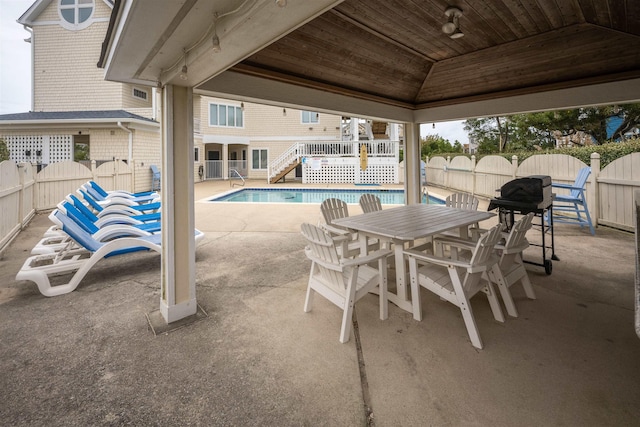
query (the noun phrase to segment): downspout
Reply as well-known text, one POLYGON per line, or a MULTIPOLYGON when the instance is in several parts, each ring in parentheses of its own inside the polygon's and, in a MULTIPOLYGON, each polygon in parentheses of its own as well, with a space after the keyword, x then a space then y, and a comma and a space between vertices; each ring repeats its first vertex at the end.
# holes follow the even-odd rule
POLYGON ((132 163, 132 154, 133 134, 132 130, 123 125, 121 121, 117 121, 117 126, 129 134, 128 149, 128 161, 127 163, 132 172, 132 176, 131 189, 130 191, 134 192, 136 187, 135 176, 135 169, 132 163))
POLYGON ((31 47, 31 106, 30 111, 35 111, 35 49, 34 42, 33 38, 34 38, 33 30, 29 27, 27 25, 23 25, 23 28, 30 33, 31 36, 24 41, 30 43, 31 47))
POLYGON ((117 126, 129 134, 128 149, 128 163, 131 167, 132 156, 132 152, 133 136, 132 130, 123 125, 121 121, 117 121, 117 126))

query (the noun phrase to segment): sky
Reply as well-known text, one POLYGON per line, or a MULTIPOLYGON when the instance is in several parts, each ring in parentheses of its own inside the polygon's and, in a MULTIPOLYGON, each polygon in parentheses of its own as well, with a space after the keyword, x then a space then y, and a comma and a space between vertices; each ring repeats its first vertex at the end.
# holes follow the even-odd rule
POLYGON ((31 45, 23 40, 29 38, 31 34, 15 21, 33 4, 34 0, 0 0, 0 114, 27 112, 31 109, 31 45))
MULTIPOLYGON (((0 114, 18 113, 31 111, 31 45, 23 40, 31 35, 16 21, 36 0, 0 0, 0 114)), ((431 123, 421 125, 420 132, 422 137, 429 135, 437 134, 453 143, 457 140, 464 144, 468 143, 468 138, 461 121, 435 123, 435 129, 431 123)))

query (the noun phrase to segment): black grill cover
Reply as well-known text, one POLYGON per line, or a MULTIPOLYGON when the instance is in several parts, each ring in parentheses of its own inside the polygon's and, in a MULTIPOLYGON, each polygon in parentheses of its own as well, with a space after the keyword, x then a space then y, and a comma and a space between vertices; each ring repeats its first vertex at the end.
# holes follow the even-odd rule
POLYGON ((501 199, 516 201, 531 203, 537 203, 542 202, 550 191, 551 177, 542 175, 534 175, 529 177, 519 178, 508 182, 501 187, 501 199))

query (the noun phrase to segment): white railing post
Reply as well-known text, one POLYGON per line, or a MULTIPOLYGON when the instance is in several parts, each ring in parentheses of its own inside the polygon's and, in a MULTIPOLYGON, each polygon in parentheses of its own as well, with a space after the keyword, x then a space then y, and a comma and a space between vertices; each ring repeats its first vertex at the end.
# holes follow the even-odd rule
POLYGON ((591 181, 591 187, 588 191, 588 198, 589 210, 594 213, 591 215, 592 219, 593 227, 596 227, 598 223, 598 219, 601 215, 600 210, 600 203, 599 205, 600 194, 598 180, 601 165, 600 154, 596 152, 592 152, 590 157, 591 175, 590 179, 591 181))
POLYGON ((472 154, 471 159, 471 166, 472 184, 471 183, 472 190, 471 192, 474 196, 476 193, 476 164, 477 166, 476 160, 476 156, 472 154))

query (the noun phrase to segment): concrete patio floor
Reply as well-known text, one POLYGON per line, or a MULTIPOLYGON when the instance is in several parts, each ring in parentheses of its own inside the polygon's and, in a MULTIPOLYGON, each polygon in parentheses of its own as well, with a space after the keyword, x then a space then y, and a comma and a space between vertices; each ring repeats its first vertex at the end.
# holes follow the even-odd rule
POLYGON ((196 226, 207 235, 197 249, 197 299, 204 312, 196 322, 171 332, 154 335, 147 321, 159 307, 160 256, 143 252, 100 261, 74 293, 52 298, 41 296, 33 282, 16 282, 14 276, 49 223, 46 215, 37 215, 6 252, 0 263, 0 415, 3 425, 96 425, 233 426, 254 425, 295 426, 367 426, 481 425, 528 426, 553 425, 587 426, 640 425, 640 341, 634 331, 634 290, 635 256, 633 235, 600 226, 595 237, 575 226, 556 226, 556 252, 562 261, 554 262, 551 276, 538 266, 527 266, 538 299, 528 301, 519 285, 512 288, 520 316, 501 323, 494 321, 485 298, 478 296, 471 301, 485 349, 477 350, 470 343, 458 308, 422 292, 424 317, 420 323, 391 303, 388 321, 379 321, 376 295, 367 296, 356 305, 357 332, 346 345, 338 342, 341 311, 319 296, 311 313, 302 312, 310 263, 305 259, 299 227, 302 222, 317 223, 321 217, 318 205, 214 204, 200 201, 205 197, 229 189, 229 182, 196 183, 196 226))

